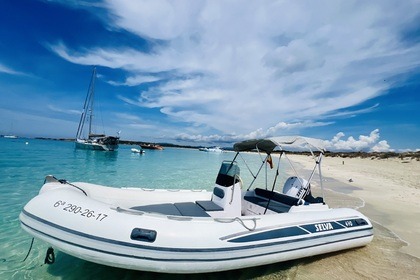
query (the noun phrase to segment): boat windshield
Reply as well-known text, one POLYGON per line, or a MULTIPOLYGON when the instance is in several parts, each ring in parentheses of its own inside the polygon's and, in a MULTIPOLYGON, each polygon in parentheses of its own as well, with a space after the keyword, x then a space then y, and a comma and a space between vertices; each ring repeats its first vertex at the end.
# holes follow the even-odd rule
POLYGON ((240 170, 238 164, 234 161, 223 161, 219 171, 219 174, 230 175, 228 176, 235 177, 236 175, 240 175, 240 170))

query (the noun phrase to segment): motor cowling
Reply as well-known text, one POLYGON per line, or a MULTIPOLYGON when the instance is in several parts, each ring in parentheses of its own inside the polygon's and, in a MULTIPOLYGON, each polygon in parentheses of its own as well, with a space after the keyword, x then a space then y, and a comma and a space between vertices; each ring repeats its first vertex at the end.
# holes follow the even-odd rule
POLYGON ((306 195, 310 193, 310 184, 308 184, 308 181, 302 178, 293 176, 295 177, 289 177, 286 181, 283 188, 283 193, 289 196, 304 199, 306 195))

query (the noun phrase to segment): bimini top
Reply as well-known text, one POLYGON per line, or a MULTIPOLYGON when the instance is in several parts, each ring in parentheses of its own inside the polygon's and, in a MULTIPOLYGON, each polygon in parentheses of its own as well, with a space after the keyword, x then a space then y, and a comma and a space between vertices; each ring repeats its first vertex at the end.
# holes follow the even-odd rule
POLYGON ((233 147, 235 152, 249 151, 258 150, 269 154, 275 150, 277 151, 286 150, 309 150, 315 149, 321 152, 325 152, 324 144, 323 140, 319 139, 312 138, 299 136, 282 136, 278 137, 274 137, 262 139, 256 139, 246 140, 241 142, 235 143, 233 147))

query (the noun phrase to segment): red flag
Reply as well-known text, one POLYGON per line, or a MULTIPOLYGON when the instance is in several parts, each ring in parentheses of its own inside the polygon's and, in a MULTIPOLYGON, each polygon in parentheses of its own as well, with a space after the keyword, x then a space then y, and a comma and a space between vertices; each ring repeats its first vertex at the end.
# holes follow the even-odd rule
POLYGON ((266 159, 267 164, 269 164, 271 169, 273 169, 273 163, 271 155, 268 155, 267 160, 266 159))

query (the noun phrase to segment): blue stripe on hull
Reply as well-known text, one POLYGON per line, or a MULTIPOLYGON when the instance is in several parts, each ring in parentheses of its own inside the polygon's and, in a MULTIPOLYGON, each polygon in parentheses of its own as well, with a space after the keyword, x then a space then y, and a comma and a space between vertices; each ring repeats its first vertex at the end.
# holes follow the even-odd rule
POLYGON ((247 234, 244 236, 239 237, 228 240, 228 242, 238 243, 242 243, 260 241, 273 239, 284 238, 302 235, 303 236, 313 233, 332 231, 337 230, 361 226, 364 226, 368 224, 364 219, 358 218, 356 219, 349 219, 337 221, 321 222, 283 228, 270 230, 262 232, 252 233, 247 234))
POLYGON ((229 240, 228 241, 228 242, 239 243, 252 242, 273 239, 284 238, 302 235, 306 235, 310 233, 296 226, 292 227, 284 228, 272 230, 265 232, 253 234, 229 240))

